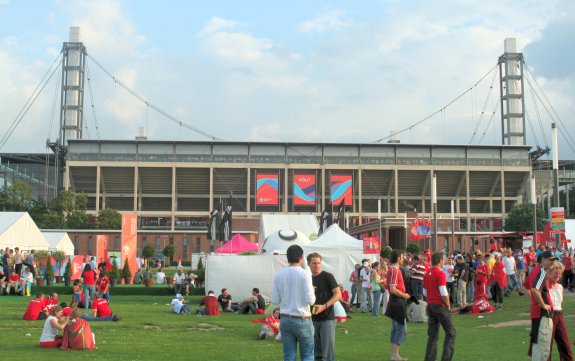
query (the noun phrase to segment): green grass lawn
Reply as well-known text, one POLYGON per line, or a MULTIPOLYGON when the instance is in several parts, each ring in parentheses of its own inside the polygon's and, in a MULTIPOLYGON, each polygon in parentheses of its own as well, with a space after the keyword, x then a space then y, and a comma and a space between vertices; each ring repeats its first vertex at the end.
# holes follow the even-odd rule
MULTIPOLYGON (((260 324, 249 322, 255 315, 243 315, 227 314, 217 317, 182 316, 171 313, 168 304, 172 298, 168 296, 112 296, 111 308, 124 318, 119 322, 91 322, 91 327, 96 336, 97 350, 87 351, 61 351, 57 349, 39 349, 38 344, 44 321, 24 321, 20 319, 29 300, 23 297, 5 296, 0 297, 0 347, 3 359, 44 360, 76 360, 80 358, 90 360, 278 360, 283 358, 282 345, 272 340, 255 341, 260 324)), ((515 295, 505 299, 503 309, 481 318, 469 315, 454 315, 457 331, 455 360, 492 361, 529 360, 526 354, 528 345, 529 299, 515 295), (495 327, 502 322, 525 321, 520 324, 495 327)), ((383 316, 376 318, 370 315, 353 312, 348 322, 337 324, 336 345, 337 360, 388 360, 390 355, 389 333, 391 320, 383 316)), ((411 360, 422 360, 425 350, 427 326, 423 324, 408 324, 408 336, 400 353, 411 360)), ((575 296, 566 296, 563 304, 567 326, 571 336, 575 336, 575 296)), ((189 299, 194 311, 200 296, 194 296, 189 299)), ((558 354, 554 353, 552 360, 558 360, 558 354)), ((68 302, 68 295, 61 299, 68 302)))

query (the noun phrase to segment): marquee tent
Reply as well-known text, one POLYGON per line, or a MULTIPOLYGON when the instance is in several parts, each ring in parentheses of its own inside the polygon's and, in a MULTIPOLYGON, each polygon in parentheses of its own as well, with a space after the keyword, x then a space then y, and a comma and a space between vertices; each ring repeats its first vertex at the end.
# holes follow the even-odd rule
POLYGON ((48 242, 33 220, 27 212, 0 212, 0 247, 3 248, 8 247, 12 248, 17 247, 24 251, 35 250, 48 250, 49 246, 48 242))
POLYGON ((70 238, 66 232, 60 232, 42 231, 42 233, 48 242, 50 251, 58 250, 60 251, 64 251, 66 255, 74 255, 74 246, 70 238))
POLYGON ((286 229, 284 230, 278 230, 272 233, 265 239, 261 245, 260 249, 260 253, 264 250, 269 254, 277 253, 281 254, 285 254, 288 247, 294 244, 302 246, 311 242, 308 237, 301 232, 290 229, 286 229))
POLYGON ((241 235, 240 234, 236 234, 227 242, 219 248, 215 250, 215 253, 220 254, 235 254, 250 251, 258 251, 258 244, 250 242, 241 235))
POLYGON ((316 216, 312 215, 288 215, 262 214, 261 219, 259 233, 259 240, 260 244, 268 237, 280 230, 297 230, 307 238, 311 238, 312 234, 317 234, 319 228, 319 224, 316 216))

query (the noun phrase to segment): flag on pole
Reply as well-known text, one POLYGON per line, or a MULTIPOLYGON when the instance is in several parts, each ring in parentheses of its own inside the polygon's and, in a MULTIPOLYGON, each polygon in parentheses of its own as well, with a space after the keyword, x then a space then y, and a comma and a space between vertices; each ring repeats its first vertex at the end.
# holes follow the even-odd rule
POLYGON ((329 227, 333 222, 331 208, 332 210, 332 204, 330 203, 328 207, 324 209, 325 210, 321 213, 320 220, 320 227, 318 232, 318 236, 320 235, 329 228, 329 227))
POLYGON ((224 213, 223 215, 220 229, 221 235, 220 242, 226 242, 230 240, 232 236, 232 197, 230 196, 228 203, 225 207, 224 213))
POLYGON ((336 222, 337 222, 339 226, 342 230, 346 231, 345 216, 345 198, 342 198, 342 199, 338 207, 338 213, 336 222))
POLYGON ((222 203, 221 202, 210 212, 210 216, 207 231, 207 236, 209 240, 215 241, 218 237, 218 231, 221 221, 221 214, 220 210, 221 210, 222 203))

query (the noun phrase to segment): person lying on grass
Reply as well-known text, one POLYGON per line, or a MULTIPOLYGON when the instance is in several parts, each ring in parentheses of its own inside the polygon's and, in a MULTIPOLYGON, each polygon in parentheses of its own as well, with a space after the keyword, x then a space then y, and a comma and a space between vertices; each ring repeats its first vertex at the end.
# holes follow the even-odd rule
POLYGON ((90 321, 118 321, 122 318, 118 315, 114 315, 111 310, 106 299, 102 298, 102 296, 98 291, 94 295, 94 299, 92 303, 92 315, 82 313, 81 317, 84 319, 90 321))

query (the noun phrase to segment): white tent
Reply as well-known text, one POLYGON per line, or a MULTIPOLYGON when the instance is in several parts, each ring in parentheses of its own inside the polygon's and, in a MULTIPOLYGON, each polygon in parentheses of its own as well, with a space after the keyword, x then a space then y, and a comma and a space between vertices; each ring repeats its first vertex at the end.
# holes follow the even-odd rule
POLYGON ((269 254, 277 253, 281 254, 285 254, 287 249, 290 245, 296 244, 302 246, 311 242, 308 237, 301 232, 289 229, 283 230, 278 230, 270 234, 262 243, 259 250, 260 254, 264 250, 269 254))
POLYGON ((60 251, 64 251, 66 255, 74 255, 74 246, 70 238, 66 232, 60 232, 42 231, 42 233, 48 242, 50 251, 58 250, 60 251))
POLYGON ((12 248, 19 247, 22 251, 37 250, 49 250, 49 245, 46 239, 33 220, 27 212, 0 212, 0 247, 3 248, 8 247, 12 248))
POLYGON ((312 215, 286 215, 282 214, 278 215, 274 214, 262 214, 259 232, 259 243, 260 243, 274 233, 280 230, 296 230, 310 239, 312 234, 317 234, 319 228, 319 224, 316 216, 312 215))
MULTIPOLYGON (((249 296, 253 287, 258 287, 266 300, 270 301, 273 278, 274 272, 288 265, 284 255, 272 255, 270 250, 263 244, 268 254, 251 256, 229 256, 209 255, 206 264, 206 291, 211 289, 218 293, 224 287, 229 289, 236 302, 249 296)), ((349 292, 351 288, 349 277, 356 263, 360 263, 362 259, 368 258, 374 261, 380 256, 376 254, 369 255, 363 254, 363 242, 351 237, 336 225, 332 225, 321 237, 314 241, 309 241, 301 243, 296 242, 300 240, 289 241, 273 238, 273 234, 268 238, 272 247, 284 247, 282 253, 292 244, 299 244, 304 250, 304 257, 313 252, 318 252, 322 257, 323 270, 333 274, 337 282, 342 283, 349 292)), ((304 236, 298 233, 298 236, 304 236)))
POLYGON ((565 219, 565 233, 566 239, 571 241, 567 244, 567 247, 573 247, 575 244, 575 219, 565 219))

